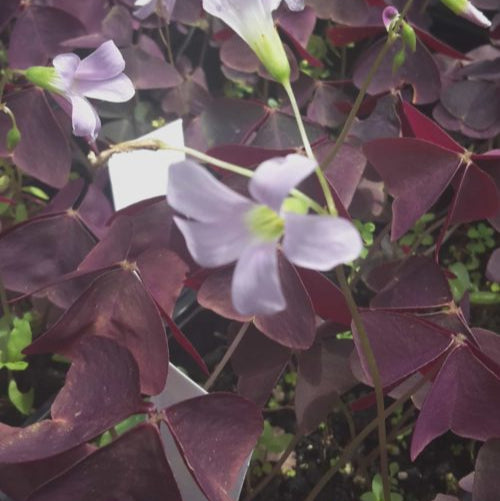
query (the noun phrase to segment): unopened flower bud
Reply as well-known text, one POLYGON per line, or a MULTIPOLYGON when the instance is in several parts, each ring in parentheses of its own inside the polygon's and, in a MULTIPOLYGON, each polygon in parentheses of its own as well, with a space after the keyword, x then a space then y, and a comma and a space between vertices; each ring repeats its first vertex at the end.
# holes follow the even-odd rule
POLYGON ((440 0, 446 6, 453 12, 458 15, 465 18, 473 23, 485 28, 489 28, 491 25, 491 21, 478 9, 468 0, 440 0))
POLYGON ((415 32, 412 26, 407 23, 408 22, 402 21, 401 34, 402 38, 404 41, 405 45, 409 47, 412 52, 416 52, 416 41, 417 41, 415 32))
POLYGON ((7 132, 6 139, 6 144, 7 148, 10 152, 14 150, 19 143, 21 139, 21 133, 19 129, 15 125, 7 132))

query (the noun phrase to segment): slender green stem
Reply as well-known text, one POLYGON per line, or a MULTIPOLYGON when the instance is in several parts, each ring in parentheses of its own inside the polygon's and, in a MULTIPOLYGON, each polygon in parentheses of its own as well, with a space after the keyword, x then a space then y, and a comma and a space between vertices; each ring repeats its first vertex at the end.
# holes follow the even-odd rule
POLYGON ((251 324, 251 322, 245 322, 241 327, 235 337, 226 351, 222 359, 217 365, 215 369, 206 382, 203 388, 208 391, 211 387, 226 365, 243 338, 243 337, 251 324))
MULTIPOLYGON (((249 178, 253 177, 254 171, 219 159, 215 157, 205 154, 193 148, 182 146, 183 147, 170 145, 159 140, 145 140, 141 141, 133 140, 116 144, 107 150, 100 153, 99 156, 89 159, 92 165, 97 168, 105 164, 111 156, 117 153, 121 153, 144 149, 153 151, 166 150, 181 152, 193 157, 205 163, 208 163, 227 171, 249 178)), ((291 195, 303 201, 312 209, 320 214, 325 214, 325 209, 314 200, 297 189, 292 189, 291 195)))
POLYGON ((389 473, 387 451, 387 435, 384 414, 384 396, 382 383, 376 360, 360 314, 353 297, 342 266, 337 266, 336 271, 338 280, 352 316, 361 344, 362 351, 367 363, 371 379, 374 386, 376 400, 378 427, 378 435, 380 450, 380 458, 381 474, 385 501, 390 501, 390 488, 389 473))
POLYGON ((335 158, 346 139, 354 122, 363 100, 372 81, 381 64, 389 50, 398 38, 396 34, 402 19, 407 13, 413 4, 413 0, 408 0, 401 12, 401 16, 396 25, 393 31, 387 38, 385 43, 379 52, 366 77, 362 85, 355 101, 346 120, 341 132, 338 137, 335 144, 325 157, 319 166, 323 171, 335 158))
MULTIPOLYGON (((317 161, 312 150, 297 102, 289 80, 283 83, 283 86, 289 98, 300 134, 307 155, 311 160, 317 161)), ((315 171, 327 204, 328 212, 332 215, 337 215, 337 211, 335 205, 330 188, 321 168, 318 166, 315 171)))
MULTIPOLYGON (((377 417, 368 424, 345 449, 341 457, 323 476, 310 492, 304 501, 314 501, 322 490, 339 470, 355 455, 357 449, 362 443, 379 425, 379 418, 377 417)), ((436 371, 430 371, 427 375, 420 380, 411 388, 394 402, 386 408, 383 414, 383 419, 386 419, 414 394, 426 384, 434 375, 436 371)))

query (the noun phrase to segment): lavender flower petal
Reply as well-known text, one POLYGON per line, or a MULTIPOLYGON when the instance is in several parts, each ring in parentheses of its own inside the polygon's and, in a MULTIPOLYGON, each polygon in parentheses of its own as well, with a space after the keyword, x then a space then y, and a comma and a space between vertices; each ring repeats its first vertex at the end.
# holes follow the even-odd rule
POLYGON ((346 219, 337 217, 313 215, 302 215, 291 213, 285 213, 285 235, 283 241, 283 252, 292 263, 307 268, 323 271, 329 270, 342 263, 346 263, 357 258, 362 250, 363 246, 359 233, 352 223, 346 219))
POLYGON ((204 267, 210 268, 222 266, 236 261, 250 243, 250 237, 248 232, 238 216, 222 219, 216 222, 200 222, 187 220, 174 216, 174 220, 185 239, 189 251, 194 260, 200 265, 204 267))
POLYGON ((278 266, 278 258, 275 242, 266 244, 247 246, 243 251, 234 271, 232 286, 232 297, 233 305, 238 312, 243 315, 268 315, 276 313, 286 308, 286 302, 281 287, 278 266))
POLYGON ((135 89, 129 77, 122 73, 114 77, 104 80, 99 81, 95 80, 78 80, 73 83, 73 92, 91 98, 112 102, 124 102, 129 100, 135 95, 135 89))
POLYGON ((68 96, 68 97, 72 105, 72 121, 73 133, 77 136, 89 136, 93 139, 96 138, 101 126, 100 119, 92 105, 83 97, 76 95, 68 96))
POLYGON ((284 157, 274 158, 266 161, 259 165, 249 183, 249 193, 258 201, 267 205, 277 212, 280 211, 282 203, 292 189, 313 172, 317 165, 315 161, 298 154, 291 154, 284 157))
POLYGON ((182 161, 170 166, 168 176, 168 201, 172 208, 188 217, 195 219, 201 222, 215 222, 245 212, 253 206, 253 202, 232 190, 220 182, 205 169, 193 161, 182 161))
POLYGON ((56 56, 53 60, 53 65, 57 72, 60 78, 57 83, 61 83, 63 87, 62 91, 67 91, 70 87, 72 81, 80 63, 80 58, 76 54, 70 53, 64 53, 56 56))
POLYGON ((285 0, 289 9, 292 11, 299 11, 303 10, 305 6, 304 1, 305 0, 285 0))
POLYGON ((113 41, 110 40, 104 43, 88 56, 81 61, 75 74, 75 78, 85 80, 106 80, 117 76, 125 69, 125 62, 119 50, 116 46, 113 41))

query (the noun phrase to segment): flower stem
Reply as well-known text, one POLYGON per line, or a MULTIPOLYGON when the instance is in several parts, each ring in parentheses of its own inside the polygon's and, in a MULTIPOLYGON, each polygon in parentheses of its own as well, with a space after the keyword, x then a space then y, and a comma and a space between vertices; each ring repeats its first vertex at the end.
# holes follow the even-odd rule
POLYGON ((341 132, 338 137, 335 144, 320 164, 320 169, 325 169, 335 158, 348 135, 370 84, 389 50, 398 38, 395 34, 398 32, 398 28, 403 19, 406 15, 413 4, 413 0, 408 0, 404 7, 398 20, 392 31, 387 38, 385 43, 379 52, 366 77, 362 85, 355 101, 345 122, 341 132))
MULTIPOLYGON (((283 86, 289 98, 300 134, 307 156, 312 160, 316 161, 314 154, 312 150, 297 102, 289 80, 283 82, 283 86)), ((318 166, 315 171, 327 204, 328 212, 332 215, 337 215, 337 211, 335 205, 329 185, 320 166, 318 166)))
MULTIPOLYGON (((249 178, 253 176, 254 171, 219 159, 215 157, 205 154, 195 149, 184 146, 176 146, 170 145, 159 140, 132 140, 119 143, 104 151, 94 158, 88 158, 93 167, 99 167, 105 164, 113 154, 127 152, 144 149, 152 151, 167 150, 181 152, 191 156, 205 163, 208 163, 227 171, 249 178)), ((295 197, 303 201, 312 209, 320 214, 325 214, 324 208, 314 200, 297 189, 293 189, 290 193, 295 197)))
POLYGON ((208 391, 211 387, 224 368, 243 338, 244 335, 248 329, 252 322, 244 322, 235 337, 226 351, 222 359, 217 365, 215 369, 206 382, 203 388, 208 391))
MULTIPOLYGON (((353 457, 356 451, 361 444, 379 425, 379 418, 377 417, 368 424, 345 449, 339 460, 324 474, 316 485, 310 492, 304 501, 314 501, 322 490, 339 470, 353 457)), ((433 376, 435 371, 431 370, 427 375, 420 380, 404 394, 384 410, 382 417, 385 420, 413 395, 427 383, 433 376)))
POLYGON ((384 500, 390 501, 390 488, 389 473, 387 451, 387 435, 384 414, 384 396, 382 383, 376 360, 360 314, 346 279, 343 267, 338 265, 336 272, 338 280, 352 316, 352 318, 360 339, 362 351, 367 363, 371 379, 374 386, 376 400, 378 429, 378 436, 380 451, 380 456, 381 476, 383 484, 384 500))

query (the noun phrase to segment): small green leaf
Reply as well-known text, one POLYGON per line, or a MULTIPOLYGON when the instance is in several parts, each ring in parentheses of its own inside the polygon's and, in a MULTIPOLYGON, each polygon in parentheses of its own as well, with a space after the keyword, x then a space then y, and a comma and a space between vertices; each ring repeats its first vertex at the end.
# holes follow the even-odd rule
POLYGON ((25 415, 29 414, 32 408, 34 399, 34 391, 32 387, 28 392, 24 393, 20 392, 14 379, 11 379, 8 386, 8 396, 11 402, 16 408, 20 412, 25 415))
POLYGON ((28 219, 28 214, 26 206, 24 203, 20 203, 16 205, 14 219, 16 223, 22 222, 28 219))
POLYGON ((464 264, 459 262, 460 263, 455 263, 450 266, 449 269, 455 276, 455 279, 450 279, 449 282, 453 295, 455 301, 458 302, 461 300, 466 291, 471 288, 471 283, 468 271, 464 264))
POLYGON ((27 319, 14 318, 13 323, 14 327, 11 332, 7 345, 7 360, 10 362, 16 362, 24 359, 24 355, 20 352, 32 342, 32 335, 30 323, 27 319))
POLYGON ((485 305, 500 304, 500 294, 498 293, 486 291, 479 291, 475 292, 471 292, 469 299, 472 304, 480 304, 485 305))
POLYGON ((380 475, 381 474, 375 474, 372 480, 372 491, 377 501, 382 501, 383 497, 383 486, 382 479, 380 475))
POLYGON ((0 362, 0 368, 7 368, 8 370, 15 371, 21 371, 26 370, 27 366, 28 368, 28 363, 24 361, 17 361, 13 362, 0 362))
POLYGON ((27 186, 22 188, 22 192, 28 193, 42 200, 47 201, 48 201, 50 197, 41 189, 35 186, 27 186))
POLYGON ((373 493, 369 492, 365 492, 367 493, 362 494, 360 498, 360 501, 378 501, 375 497, 373 493))
POLYGON ((403 501, 403 498, 401 494, 397 493, 391 493, 390 495, 391 501, 403 501))

